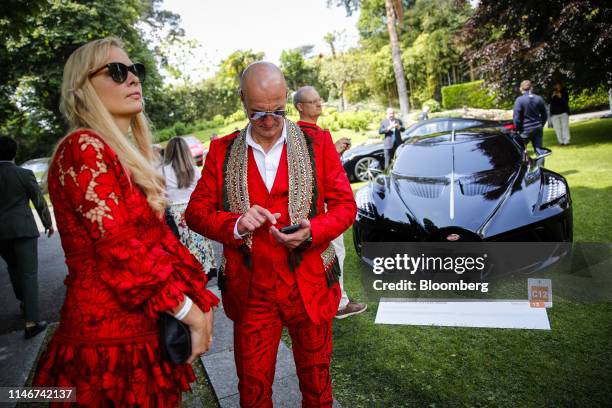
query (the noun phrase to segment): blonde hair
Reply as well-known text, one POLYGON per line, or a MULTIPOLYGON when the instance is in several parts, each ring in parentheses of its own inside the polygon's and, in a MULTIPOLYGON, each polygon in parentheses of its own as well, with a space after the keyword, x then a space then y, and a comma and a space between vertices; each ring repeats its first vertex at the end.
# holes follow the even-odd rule
POLYGON ((172 165, 174 171, 177 178, 177 187, 180 189, 189 187, 195 178, 194 164, 190 149, 186 141, 182 137, 175 136, 169 140, 164 152, 164 165, 172 165))
POLYGON ((152 139, 147 119, 143 112, 138 113, 131 121, 131 135, 133 139, 133 143, 118 128, 111 115, 98 96, 89 78, 90 72, 105 64, 112 47, 123 48, 123 44, 121 40, 115 37, 106 38, 92 41, 80 47, 70 55, 64 68, 61 91, 60 110, 67 120, 70 126, 70 132, 80 128, 88 128, 94 130, 116 153, 123 167, 131 176, 134 183, 139 186, 146 195, 148 203, 158 214, 162 214, 166 205, 166 200, 164 190, 165 185, 164 180, 155 167, 158 161, 152 149, 152 139))
POLYGON ((530 80, 523 80, 520 85, 520 90, 524 92, 530 91, 532 88, 532 84, 530 80))

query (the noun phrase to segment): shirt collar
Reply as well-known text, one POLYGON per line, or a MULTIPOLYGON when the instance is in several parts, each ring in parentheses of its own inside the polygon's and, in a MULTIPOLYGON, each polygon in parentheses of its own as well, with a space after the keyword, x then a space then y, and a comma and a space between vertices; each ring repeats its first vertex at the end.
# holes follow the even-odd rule
MULTIPOLYGON (((263 148, 256 142, 254 140, 251 135, 251 124, 249 123, 247 127, 246 134, 246 141, 247 145, 255 149, 265 153, 263 148)), ((282 131, 281 135, 274 145, 270 150, 270 151, 274 149, 279 145, 284 144, 286 140, 286 122, 284 122, 282 131)))
POLYGON ((315 123, 302 120, 300 120, 297 122, 298 126, 306 126, 313 127, 319 130, 323 129, 315 123))

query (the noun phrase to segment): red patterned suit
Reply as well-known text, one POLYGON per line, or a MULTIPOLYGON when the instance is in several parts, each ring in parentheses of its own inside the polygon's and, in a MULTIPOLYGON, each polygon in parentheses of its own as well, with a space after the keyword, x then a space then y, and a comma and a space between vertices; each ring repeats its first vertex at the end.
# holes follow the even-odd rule
POLYGON ((141 191, 131 180, 113 150, 92 130, 78 130, 62 140, 49 172, 49 188, 68 268, 66 299, 61 311, 60 325, 38 365, 34 382, 36 386, 75 386, 78 405, 98 407, 108 406, 171 407, 178 406, 181 400, 181 391, 189 390, 189 383, 196 378, 189 364, 175 366, 161 357, 159 346, 157 320, 158 314, 176 307, 186 293, 205 312, 219 300, 205 288, 206 278, 199 264, 154 212, 141 191))
MULTIPOLYGON (((332 348, 331 335, 331 319, 336 313, 340 296, 338 283, 328 283, 323 255, 332 240, 352 224, 356 211, 353 194, 330 136, 322 133, 306 136, 311 143, 316 177, 316 215, 310 219, 312 232, 312 245, 303 251, 301 261, 293 273, 289 267, 289 250, 276 241, 269 232, 269 224, 259 228, 253 233, 250 252, 251 268, 245 260, 245 240, 234 238, 234 227, 241 213, 227 211, 224 199, 228 188, 225 182, 231 169, 226 168, 229 149, 241 135, 239 131, 211 143, 202 178, 191 197, 185 216, 190 228, 209 238, 224 243, 225 269, 225 287, 223 291, 223 302, 226 313, 234 322, 234 349, 239 381, 239 388, 242 407, 270 407, 276 355, 283 324, 289 328, 304 406, 331 406, 332 398, 329 368, 332 348), (323 208, 327 202, 327 213, 323 208)), ((280 213, 279 227, 291 224, 288 213, 289 189, 288 143, 285 143, 272 189, 268 191, 256 165, 251 146, 247 149, 248 191, 250 206, 257 204, 274 213, 280 213)))

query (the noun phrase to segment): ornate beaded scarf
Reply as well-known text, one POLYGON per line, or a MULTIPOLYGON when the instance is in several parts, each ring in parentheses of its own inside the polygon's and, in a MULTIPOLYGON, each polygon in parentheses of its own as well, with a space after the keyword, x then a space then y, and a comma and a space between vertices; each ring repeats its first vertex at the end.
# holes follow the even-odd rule
MULTIPOLYGON (((291 224, 298 224, 302 219, 315 217, 317 211, 316 204, 318 193, 312 140, 303 133, 297 124, 289 120, 284 120, 287 131, 288 188, 289 193, 288 202, 288 211, 291 224)), ((224 170, 225 182, 223 188, 223 203, 225 211, 243 214, 247 212, 250 207, 248 187, 248 147, 246 141, 246 126, 228 147, 224 163, 224 170)), ((334 260, 335 253, 332 244, 321 254, 326 272, 334 260)), ((252 244, 252 233, 248 233, 245 237, 246 248, 242 248, 246 263, 250 266, 250 251, 252 244)), ((292 251, 290 266, 292 270, 299 264, 300 257, 299 251, 292 251)))

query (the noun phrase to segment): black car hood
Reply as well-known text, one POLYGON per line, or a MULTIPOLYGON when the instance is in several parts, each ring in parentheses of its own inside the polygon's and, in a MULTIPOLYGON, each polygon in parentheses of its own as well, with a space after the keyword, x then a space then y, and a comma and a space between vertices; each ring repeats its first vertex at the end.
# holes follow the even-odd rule
POLYGON ((464 229, 477 233, 485 223, 499 212, 510 195, 521 171, 520 153, 512 151, 513 147, 497 137, 481 138, 472 138, 468 135, 461 140, 449 142, 443 138, 436 142, 406 145, 398 158, 404 164, 397 164, 390 176, 390 187, 408 211, 411 217, 429 234, 438 229, 452 227, 464 229))
POLYGON ((493 170, 473 175, 457 175, 450 174, 444 177, 431 178, 413 177, 408 177, 396 175, 391 176, 391 182, 392 188, 411 215, 426 231, 434 229, 453 227, 463 228, 476 233, 486 221, 495 215, 510 194, 516 178, 518 168, 510 169, 493 170))

